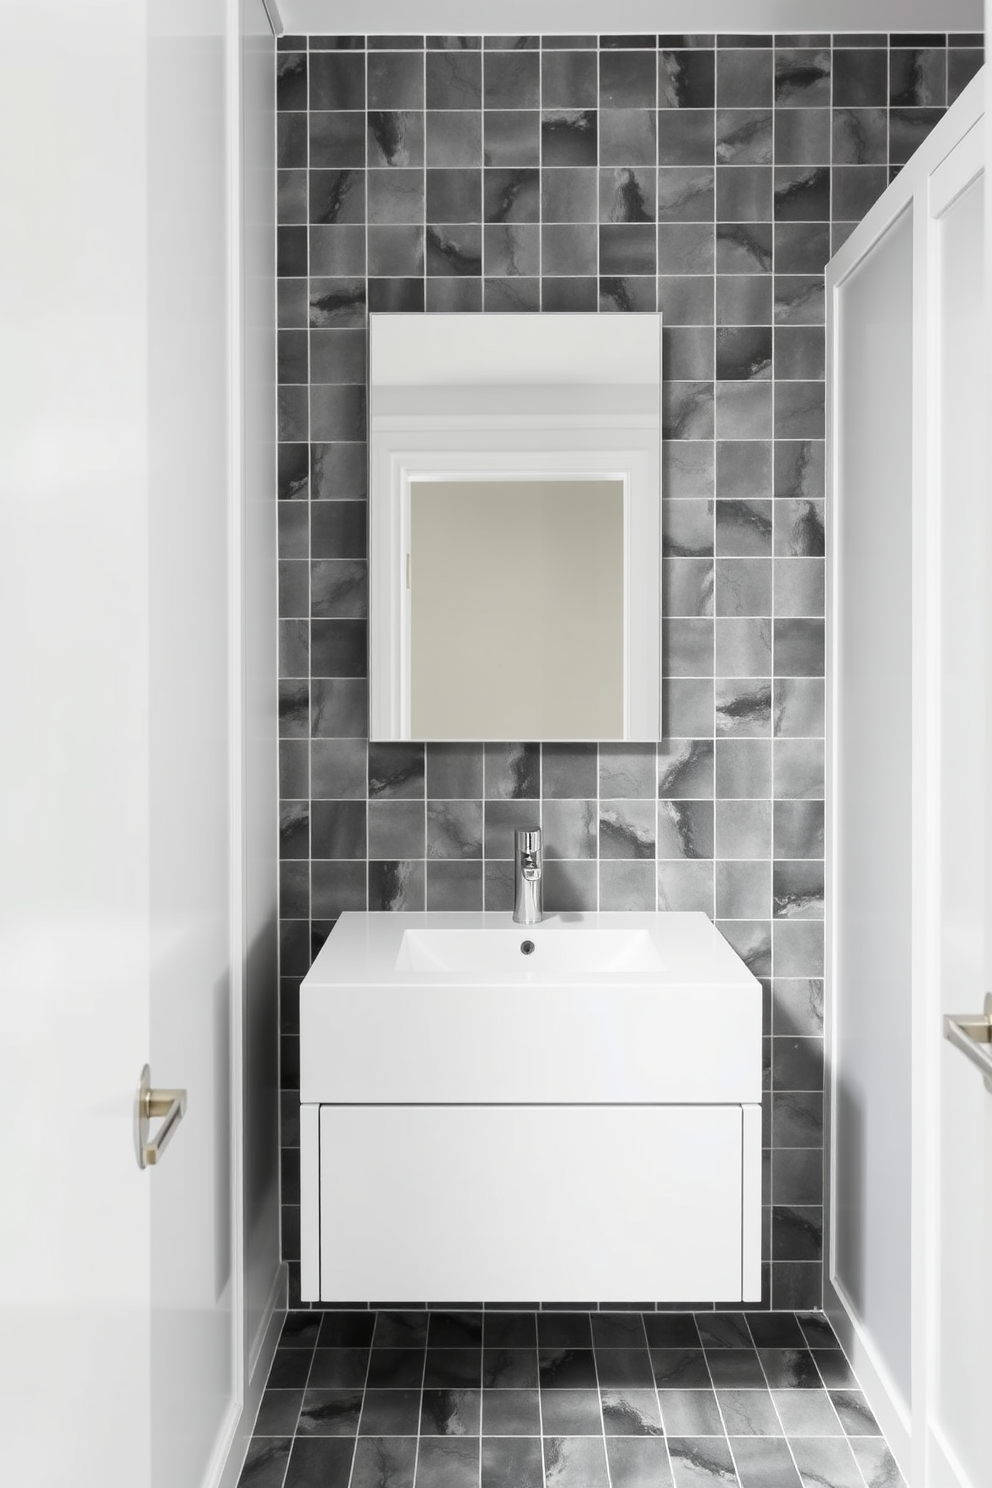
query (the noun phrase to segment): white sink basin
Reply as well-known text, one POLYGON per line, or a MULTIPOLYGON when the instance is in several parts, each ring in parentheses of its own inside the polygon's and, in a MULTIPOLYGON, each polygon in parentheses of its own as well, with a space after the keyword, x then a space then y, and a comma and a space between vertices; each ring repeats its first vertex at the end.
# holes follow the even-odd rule
POLYGON ((344 913, 301 987, 301 1100, 318 1102, 681 1101, 713 1101, 760 1102, 761 985, 702 913, 586 913, 549 917, 537 926, 515 926, 509 914, 344 913))
POLYGON ((560 921, 542 925, 487 928, 406 929, 402 935, 395 970, 417 974, 460 975, 471 981, 495 975, 536 978, 560 975, 651 972, 662 974, 663 963, 647 929, 598 929, 582 923, 564 932, 560 921))

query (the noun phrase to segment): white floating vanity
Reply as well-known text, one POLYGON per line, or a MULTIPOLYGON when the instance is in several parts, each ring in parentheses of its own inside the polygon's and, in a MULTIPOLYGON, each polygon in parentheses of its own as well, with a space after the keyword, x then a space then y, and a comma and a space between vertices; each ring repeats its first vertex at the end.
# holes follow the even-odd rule
POLYGON ((553 915, 537 926, 515 926, 508 914, 354 913, 343 914, 301 986, 301 1227, 303 1299, 318 1301, 501 1302, 759 1300, 760 1290, 761 1164, 761 986, 703 913, 553 915))

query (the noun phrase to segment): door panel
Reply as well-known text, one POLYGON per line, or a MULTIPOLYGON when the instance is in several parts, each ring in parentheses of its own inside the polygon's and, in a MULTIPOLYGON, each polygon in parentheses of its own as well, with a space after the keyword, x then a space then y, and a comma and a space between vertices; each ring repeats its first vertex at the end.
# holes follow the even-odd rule
MULTIPOLYGON (((940 997, 942 1014, 981 1013, 985 991, 992 987, 990 836, 988 831, 989 767, 988 701, 992 694, 989 666, 987 587, 989 568, 985 447, 987 418, 984 338, 977 333, 983 314, 984 173, 980 170, 979 125, 934 174, 931 184, 931 236, 935 274, 933 369, 939 439, 936 451, 940 539, 940 649, 941 715, 945 723, 941 752, 940 997)), ((992 1366, 987 1331, 992 1292, 989 1280, 992 1229, 992 1099, 979 1073, 945 1040, 940 1050, 939 1228, 930 1476, 935 1487, 982 1488, 992 1471, 987 1432, 988 1401, 992 1396, 992 1366)))
POLYGON ((835 603, 833 723, 840 769, 836 780, 833 913, 837 924, 832 1189, 832 1272, 907 1403, 910 1395, 911 987, 911 765, 912 751, 911 444, 913 312, 912 212, 903 211, 836 290, 835 478, 837 497, 833 537, 839 582, 835 603))

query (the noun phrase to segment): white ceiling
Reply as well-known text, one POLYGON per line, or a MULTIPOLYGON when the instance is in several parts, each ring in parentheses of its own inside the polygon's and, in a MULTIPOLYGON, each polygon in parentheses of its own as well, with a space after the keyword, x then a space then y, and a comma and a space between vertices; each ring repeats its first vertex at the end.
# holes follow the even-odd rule
POLYGON ((983 0, 269 0, 269 9, 279 9, 286 32, 348 34, 570 34, 684 32, 803 32, 953 30, 983 30, 983 0))

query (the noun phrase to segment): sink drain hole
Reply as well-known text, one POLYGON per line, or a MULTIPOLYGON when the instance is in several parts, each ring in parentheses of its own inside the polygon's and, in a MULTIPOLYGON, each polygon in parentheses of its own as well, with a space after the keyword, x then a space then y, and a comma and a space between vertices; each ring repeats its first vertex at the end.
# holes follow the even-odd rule
POLYGON ((524 955, 531 955, 535 949, 535 943, 529 939, 522 942, 520 949, 524 955))

